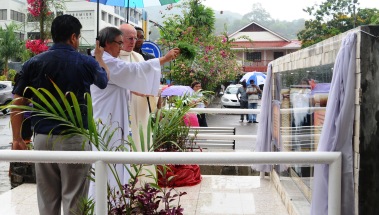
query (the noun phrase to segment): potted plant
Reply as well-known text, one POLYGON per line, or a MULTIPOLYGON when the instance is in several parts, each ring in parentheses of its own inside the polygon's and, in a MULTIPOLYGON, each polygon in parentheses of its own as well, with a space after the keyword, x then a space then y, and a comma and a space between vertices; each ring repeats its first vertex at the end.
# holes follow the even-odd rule
MULTIPOLYGON (((186 95, 182 96, 175 96, 169 101, 173 103, 174 108, 161 109, 156 113, 154 118, 152 118, 151 126, 153 135, 152 136, 153 143, 152 148, 155 152, 173 152, 192 151, 195 147, 195 137, 189 138, 188 136, 189 130, 189 126, 186 126, 184 122, 184 118, 188 117, 188 113, 191 107, 191 101, 197 96, 189 96, 186 95)), ((157 165, 158 184, 163 187, 173 187, 190 186, 195 185, 201 182, 201 177, 199 165, 183 165, 167 164, 163 166, 157 165)))
MULTIPOLYGON (((30 87, 28 88, 45 104, 46 108, 31 99, 30 102, 34 106, 9 105, 3 108, 15 108, 23 110, 22 113, 33 113, 34 115, 45 116, 59 121, 68 128, 66 131, 67 137, 74 134, 83 136, 97 147, 107 151, 106 146, 110 136, 114 134, 115 130, 111 130, 109 125, 103 125, 101 121, 94 121, 92 113, 92 102, 89 94, 86 95, 87 101, 87 119, 81 119, 81 109, 74 94, 69 92, 65 94, 53 83, 65 106, 60 105, 56 98, 45 89, 37 89, 30 87), (88 120, 88 129, 84 129, 83 121, 88 120), (69 95, 72 104, 65 95, 69 95)), ((130 183, 126 184, 119 184, 118 189, 112 189, 108 188, 108 214, 183 214, 183 209, 180 205, 180 197, 187 193, 183 192, 178 193, 173 189, 161 188, 158 184, 158 178, 153 178, 155 182, 145 183, 138 180, 144 165, 131 165, 132 172, 128 167, 131 178, 130 183), (179 200, 175 206, 171 204, 175 198, 179 198, 179 200)), ((94 214, 94 201, 90 199, 84 199, 80 202, 82 210, 80 214, 94 214)), ((108 165, 117 179, 118 176, 112 165, 108 165)), ((133 141, 124 141, 132 147, 136 147, 133 141)), ((123 151, 123 146, 116 150, 123 151)), ((155 175, 151 173, 147 177, 152 177, 155 175)), ((153 145, 148 147, 154 149, 153 145)), ((141 142, 141 146, 145 145, 141 142)))

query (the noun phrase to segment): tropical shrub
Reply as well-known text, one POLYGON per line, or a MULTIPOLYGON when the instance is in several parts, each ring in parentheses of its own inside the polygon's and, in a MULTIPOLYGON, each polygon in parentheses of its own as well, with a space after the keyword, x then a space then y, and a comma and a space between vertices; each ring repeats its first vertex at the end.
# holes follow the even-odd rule
MULTIPOLYGON (((39 99, 41 103, 30 100, 31 106, 27 106, 9 105, 2 108, 19 109, 23 111, 21 113, 29 112, 39 116, 45 116, 58 121, 67 128, 62 135, 69 137, 73 135, 81 135, 91 142, 100 150, 108 150, 106 146, 108 145, 110 138, 118 128, 112 130, 110 125, 105 125, 100 121, 94 121, 92 113, 92 103, 90 95, 86 93, 87 105, 87 118, 83 119, 76 95, 71 92, 63 93, 54 82, 53 84, 63 105, 61 105, 58 101, 50 92, 43 88, 37 89, 28 86, 27 90, 31 90, 39 99), (88 120, 88 129, 84 128, 84 120, 88 120)), ((138 165, 132 164, 130 169, 125 165, 131 177, 130 183, 126 184, 118 184, 119 188, 111 189, 108 186, 108 214, 116 214, 182 214, 183 209, 180 204, 180 196, 187 194, 184 192, 177 193, 173 188, 162 188, 158 186, 157 178, 152 177, 155 174, 151 173, 146 176, 154 179, 154 183, 146 183, 140 182, 138 178, 141 176, 144 165, 138 165), (172 203, 177 197, 179 200, 175 207, 172 203)), ((90 199, 83 199, 81 203, 82 214, 94 214, 94 201, 90 199)), ((176 109, 172 109, 178 114, 171 114, 177 118, 171 118, 171 121, 181 120, 186 111, 176 109)), ((153 143, 149 134, 147 139, 149 143, 147 144, 149 148, 147 151, 154 151, 157 145, 162 145, 153 143)), ((164 129, 156 124, 152 127, 151 121, 154 117, 151 117, 148 129, 148 133, 158 128, 164 129)), ((124 141, 120 145, 128 145, 136 151, 136 146, 130 137, 130 142, 124 141)), ((117 181, 120 181, 116 171, 112 165, 108 165, 117 181)), ((157 133, 157 138, 161 140, 168 135, 162 131, 157 133)), ((144 148, 144 138, 141 138, 141 148, 144 148)), ((118 147, 116 151, 122 151, 127 147, 118 147)), ((178 124, 174 123, 169 125, 175 126, 178 124)), ((164 144, 168 141, 162 141, 164 144)), ((143 137, 142 127, 141 131, 143 137)))
POLYGON ((194 47, 196 54, 195 58, 179 57, 174 63, 170 65, 170 72, 165 76, 174 80, 176 84, 189 85, 195 80, 200 81, 204 89, 213 91, 225 81, 234 80, 237 75, 242 69, 237 60, 235 51, 231 50, 233 40, 229 39, 226 32, 219 35, 213 35, 215 19, 213 10, 202 5, 202 0, 188 0, 183 2, 182 7, 182 16, 176 15, 167 15, 160 32, 162 37, 157 42, 164 47, 180 47, 183 43, 190 44, 194 47))

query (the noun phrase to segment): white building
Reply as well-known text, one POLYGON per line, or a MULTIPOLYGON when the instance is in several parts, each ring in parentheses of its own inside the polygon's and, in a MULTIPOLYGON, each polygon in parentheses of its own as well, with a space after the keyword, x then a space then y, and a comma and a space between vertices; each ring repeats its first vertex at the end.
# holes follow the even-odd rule
MULTIPOLYGON (((81 33, 81 40, 80 42, 81 46, 91 46, 95 44, 95 39, 97 35, 97 2, 89 2, 86 0, 69 0, 64 3, 64 7, 63 11, 57 11, 51 7, 55 15, 68 14, 75 16, 79 19, 83 27, 81 33)), ((9 23, 14 22, 20 25, 19 34, 22 39, 34 38, 39 38, 39 31, 37 23, 33 22, 32 18, 28 12, 26 0, 0 0, 0 25, 3 29, 9 23)), ((109 26, 114 26, 118 27, 121 23, 126 23, 127 9, 123 7, 108 6, 100 4, 99 7, 99 29, 109 26)), ((144 28, 145 32, 148 32, 147 27, 146 12, 139 9, 129 8, 129 22, 130 24, 144 28)))

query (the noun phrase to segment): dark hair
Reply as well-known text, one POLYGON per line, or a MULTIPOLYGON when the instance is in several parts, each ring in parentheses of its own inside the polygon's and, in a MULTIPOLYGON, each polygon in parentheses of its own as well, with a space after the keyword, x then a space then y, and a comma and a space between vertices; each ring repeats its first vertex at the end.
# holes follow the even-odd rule
POLYGON ((52 38, 54 43, 67 42, 74 33, 77 37, 79 37, 82 26, 80 22, 76 17, 66 14, 65 15, 61 15, 56 17, 53 21, 51 27, 51 32, 52 38))
POLYGON ((111 43, 114 41, 116 37, 122 35, 122 31, 115 27, 106 27, 101 30, 100 30, 98 38, 99 42, 101 47, 105 47, 106 42, 111 43))
POLYGON ((248 82, 252 83, 250 82, 254 82, 254 83, 256 82, 252 79, 248 82))
POLYGON ((191 88, 193 89, 196 85, 201 84, 199 81, 195 81, 191 83, 191 88))
POLYGON ((135 26, 136 31, 140 31, 144 32, 144 31, 141 27, 135 26))

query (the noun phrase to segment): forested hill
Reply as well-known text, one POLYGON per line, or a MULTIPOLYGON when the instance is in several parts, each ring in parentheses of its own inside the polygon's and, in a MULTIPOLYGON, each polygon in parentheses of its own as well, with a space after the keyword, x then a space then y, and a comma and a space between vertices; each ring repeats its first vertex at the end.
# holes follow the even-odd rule
MULTIPOLYGON (((214 11, 216 20, 215 27, 215 34, 219 34, 225 31, 226 26, 227 33, 230 34, 240 29, 248 24, 252 21, 251 18, 247 18, 248 15, 243 16, 239 14, 228 11, 214 11)), ((260 20, 256 22, 261 25, 289 39, 297 39, 297 33, 304 28, 305 19, 294 20, 290 22, 288 21, 276 20, 270 19, 268 20, 260 20)), ((148 14, 148 18, 162 25, 165 18, 168 14, 182 14, 182 9, 175 7, 170 10, 166 10, 167 7, 164 6, 160 7, 155 7, 145 8, 148 14)), ((158 29, 152 26, 149 28, 151 29, 150 40, 155 41, 159 36, 158 29)))

